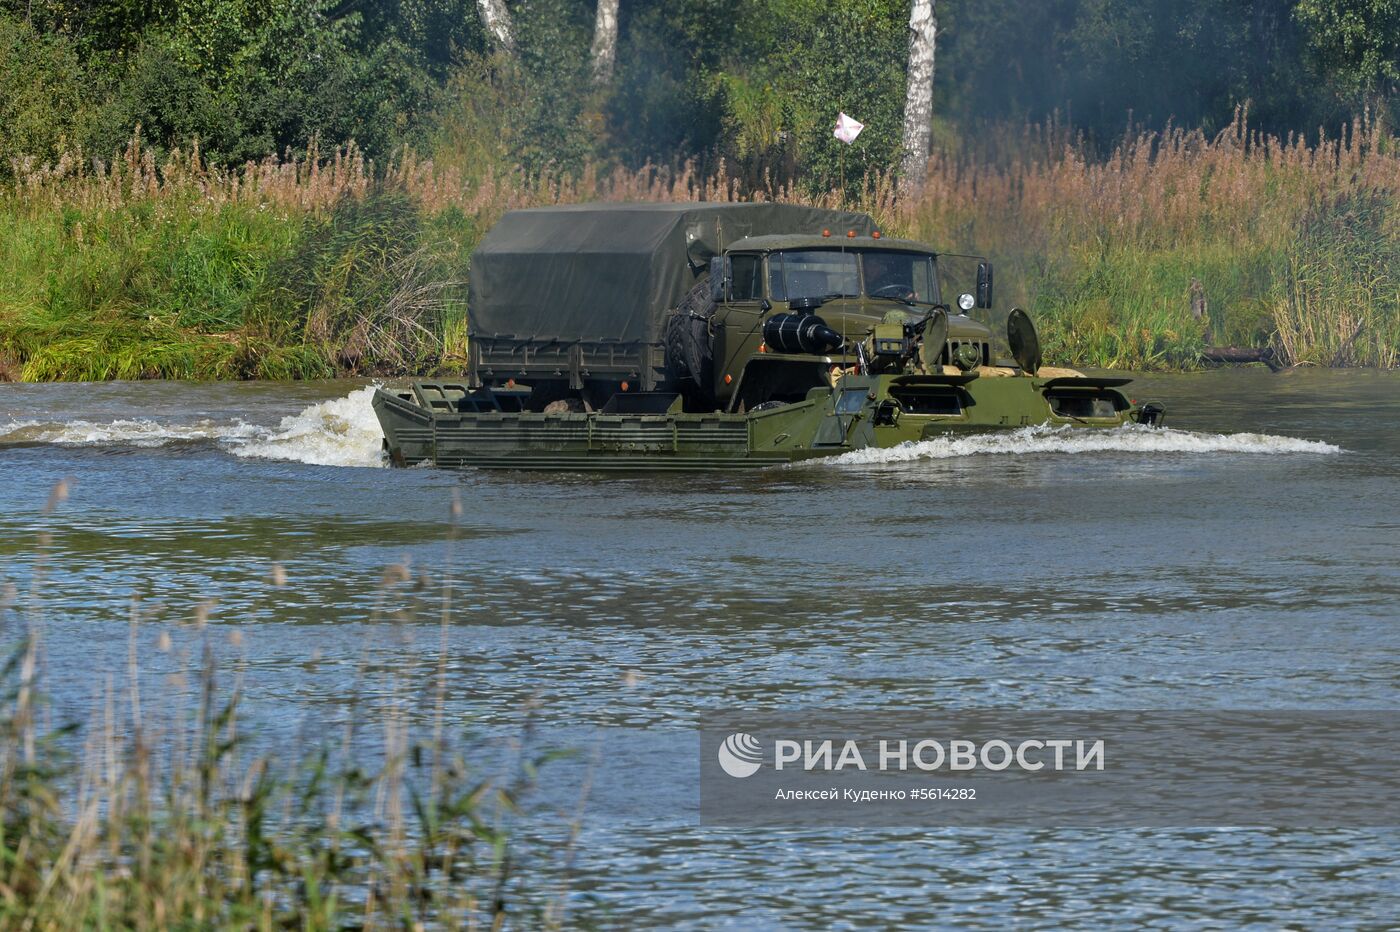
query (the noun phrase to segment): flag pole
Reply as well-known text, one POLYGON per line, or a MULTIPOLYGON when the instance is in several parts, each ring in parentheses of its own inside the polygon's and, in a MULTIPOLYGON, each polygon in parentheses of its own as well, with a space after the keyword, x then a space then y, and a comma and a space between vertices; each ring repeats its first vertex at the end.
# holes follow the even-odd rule
POLYGON ((842 210, 845 210, 847 206, 846 200, 847 196, 845 185, 845 151, 848 146, 844 145, 839 148, 840 198, 840 205, 842 210))

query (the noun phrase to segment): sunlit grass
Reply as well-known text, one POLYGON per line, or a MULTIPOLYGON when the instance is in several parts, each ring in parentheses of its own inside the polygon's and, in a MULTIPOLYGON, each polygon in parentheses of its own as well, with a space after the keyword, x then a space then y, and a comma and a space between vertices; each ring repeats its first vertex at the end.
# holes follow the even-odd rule
POLYGON ((1082 249, 1029 270, 1028 280, 1038 291, 1028 300, 1044 333, 1047 356, 1070 364, 1122 368, 1175 368, 1193 366, 1208 345, 1260 346, 1268 343, 1273 326, 1267 301, 1278 261, 1268 250, 1226 243, 1196 243, 1169 250, 1140 250, 1127 246, 1097 250, 1082 249), (1190 297, 1194 281, 1206 299, 1206 313, 1197 318, 1190 297))
POLYGON ((1078 365, 1144 368, 1192 367, 1206 344, 1274 347, 1284 364, 1395 365, 1400 325, 1392 276, 1376 274, 1385 263, 1368 260, 1378 249, 1396 255, 1400 154, 1393 137, 1380 125, 1357 120, 1337 137, 1310 144, 1301 138, 1279 139, 1250 132, 1242 117, 1215 138, 1181 130, 1127 138, 1107 160, 1091 161, 1054 128, 1029 127, 1020 139, 1003 133, 995 153, 977 158, 937 155, 924 194, 914 203, 900 203, 886 187, 872 190, 871 205, 903 232, 960 251, 977 251, 1007 259, 1013 274, 999 277, 1004 300, 1026 305, 1040 322, 1051 358, 1078 365), (1359 198, 1371 206, 1368 223, 1334 224, 1325 238, 1315 232, 1320 217, 1359 198), (1346 313, 1366 321, 1356 352, 1336 353, 1354 322, 1346 313), (1199 281, 1210 310, 1203 321, 1191 314, 1191 281, 1199 281))

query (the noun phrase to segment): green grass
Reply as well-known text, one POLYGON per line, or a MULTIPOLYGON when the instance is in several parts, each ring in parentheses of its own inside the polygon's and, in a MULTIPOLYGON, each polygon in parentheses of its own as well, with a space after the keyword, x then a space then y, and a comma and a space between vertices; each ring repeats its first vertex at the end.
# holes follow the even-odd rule
POLYGON ((1209 345, 1266 346, 1273 326, 1268 298, 1283 256, 1249 243, 1200 242, 1169 250, 1151 250, 1128 247, 1071 250, 1057 260, 1037 256, 1028 277, 1035 292, 1028 305, 1035 309, 1047 358, 1078 366, 1143 369, 1189 368, 1198 364, 1202 350, 1209 345), (1208 310, 1200 319, 1192 313, 1192 282, 1199 282, 1208 310))
POLYGON ((1400 364, 1400 215, 1392 194, 1362 192, 1331 200, 1309 212, 1287 254, 1287 271, 1273 304, 1280 342, 1290 361, 1323 366, 1365 366, 1394 367, 1400 364))
MULTIPOLYGON (((288 251, 298 235, 299 220, 233 204, 212 208, 179 199, 137 201, 117 208, 45 209, 11 196, 0 201, 0 266, 9 283, 0 298, 0 351, 14 360, 26 380, 88 380, 154 378, 232 378, 262 374, 261 353, 243 337, 244 316, 273 258, 288 251)), ((304 361, 290 371, 311 377, 329 371, 326 365, 307 366, 304 361)), ((273 366, 288 372, 285 360, 273 366)))
POLYGON ((1389 196, 1375 191, 1343 195, 1309 211, 1289 235, 1232 239, 1203 235, 1165 248, 1131 240, 1068 244, 1062 253, 1012 257, 1006 264, 1017 282, 1005 297, 1032 309, 1049 359, 1076 366, 1142 369, 1189 369, 1201 364, 1201 352, 1208 346, 1272 347, 1284 365, 1396 367, 1400 362, 1400 213, 1389 196), (1198 319, 1192 312, 1193 281, 1207 301, 1205 316, 1198 319))
POLYGON ((35 204, 13 194, 0 199, 0 327, 0 356, 10 373, 26 380, 316 378, 353 373, 403 373, 429 370, 449 358, 443 339, 462 340, 461 276, 443 258, 458 247, 424 228, 418 209, 401 194, 348 198, 325 212, 234 201, 211 203, 179 194, 88 208, 35 204))
POLYGON ((1396 269, 1400 267, 1400 148, 1386 127, 1361 119, 1318 144, 1264 137, 1246 127, 1242 116, 1215 137, 1184 130, 1126 138, 1107 159, 1091 158, 1066 138, 1047 145, 1045 134, 1030 132, 1021 146, 1008 134, 993 153, 938 153, 922 195, 911 201, 893 197, 888 185, 870 188, 862 202, 894 230, 957 252, 978 252, 999 260, 999 304, 1028 308, 1041 330, 1048 360, 1082 366, 1181 369, 1200 365, 1206 345, 1272 348, 1282 364, 1394 366, 1400 353, 1400 317, 1396 269), (1201 320, 1192 314, 1193 289, 1204 296, 1210 311, 1201 320))

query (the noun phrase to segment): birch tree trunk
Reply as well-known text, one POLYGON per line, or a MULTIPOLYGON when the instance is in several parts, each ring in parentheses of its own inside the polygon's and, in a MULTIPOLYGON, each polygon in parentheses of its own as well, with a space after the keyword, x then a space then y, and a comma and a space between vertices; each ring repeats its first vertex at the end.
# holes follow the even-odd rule
POLYGON ((511 18, 503 0, 476 0, 482 22, 491 38, 499 47, 508 52, 514 52, 514 36, 511 18))
POLYGON ((911 0, 909 54, 901 161, 902 187, 906 193, 917 193, 924 183, 931 146, 931 130, 937 23, 934 16, 934 0, 911 0))
POLYGON ((611 81, 616 58, 619 0, 597 0, 597 8, 594 35, 591 50, 593 80, 596 85, 603 86, 611 81))

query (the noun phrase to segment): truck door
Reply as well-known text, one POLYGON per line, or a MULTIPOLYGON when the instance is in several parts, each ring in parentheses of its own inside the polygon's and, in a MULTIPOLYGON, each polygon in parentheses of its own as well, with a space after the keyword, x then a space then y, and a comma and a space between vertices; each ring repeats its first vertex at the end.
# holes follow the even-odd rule
POLYGON ((720 323, 716 333, 715 396, 721 400, 728 398, 749 357, 757 351, 765 315, 762 304, 762 256, 756 253, 739 253, 730 255, 732 274, 730 290, 717 315, 720 323), (726 374, 731 377, 730 383, 725 381, 726 374))

